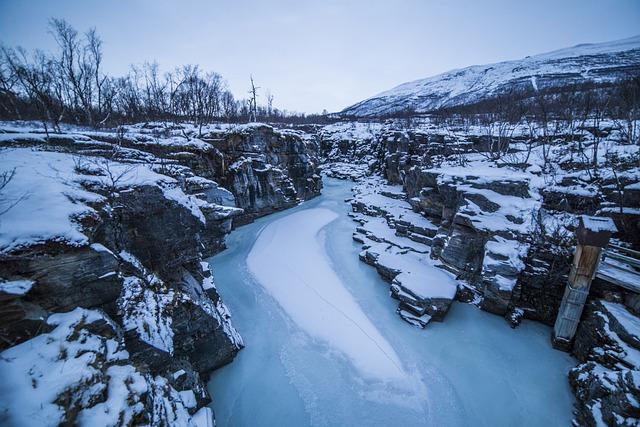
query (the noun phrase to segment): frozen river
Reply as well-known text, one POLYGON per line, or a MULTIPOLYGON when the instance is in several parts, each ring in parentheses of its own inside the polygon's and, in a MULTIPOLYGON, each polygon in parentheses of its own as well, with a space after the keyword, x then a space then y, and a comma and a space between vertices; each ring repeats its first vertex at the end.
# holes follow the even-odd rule
POLYGON ((565 374, 576 364, 568 355, 551 349, 548 327, 527 321, 513 331, 503 319, 466 304, 454 303, 443 323, 430 323, 424 331, 411 326, 395 315, 396 301, 389 297, 389 287, 372 268, 358 260, 359 245, 350 238, 356 224, 347 216, 350 206, 343 200, 351 195, 349 182, 326 179, 323 195, 292 209, 265 217, 234 231, 228 238, 229 249, 210 260, 218 290, 232 313, 232 320, 247 344, 232 363, 214 373, 209 384, 218 426, 386 426, 409 425, 458 426, 566 426, 571 424, 573 400, 565 374))

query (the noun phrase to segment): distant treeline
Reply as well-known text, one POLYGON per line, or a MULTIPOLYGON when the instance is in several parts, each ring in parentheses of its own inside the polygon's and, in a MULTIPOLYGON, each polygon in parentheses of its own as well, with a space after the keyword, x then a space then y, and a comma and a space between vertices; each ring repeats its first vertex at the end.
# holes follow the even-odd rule
POLYGON ((157 63, 146 63, 140 66, 131 66, 130 72, 122 77, 109 76, 104 72, 102 41, 94 28, 82 34, 64 20, 51 19, 49 28, 58 48, 54 53, 37 50, 30 52, 20 47, 2 47, 0 51, 0 119, 40 120, 58 130, 60 122, 100 127, 112 126, 124 123, 159 120, 189 121, 201 126, 218 121, 239 122, 251 119, 275 122, 296 123, 322 122, 328 120, 325 116, 293 113, 273 108, 273 96, 267 92, 265 105, 258 105, 255 98, 236 100, 221 75, 215 72, 206 72, 197 65, 185 65, 162 74, 157 63))
POLYGON ((587 117, 594 114, 599 114, 610 118, 625 119, 631 114, 635 114, 636 118, 640 112, 640 75, 629 75, 617 82, 604 84, 586 83, 557 87, 553 87, 537 91, 530 90, 510 91, 474 104, 449 108, 443 108, 433 113, 445 117, 452 114, 467 115, 499 114, 505 121, 518 122, 525 116, 539 116, 544 115, 559 119, 578 116, 587 117))
POLYGON ((586 83, 547 88, 539 91, 515 89, 507 91, 473 104, 441 108, 433 111, 422 113, 410 108, 379 118, 380 119, 408 119, 423 116, 444 120, 454 117, 463 118, 479 123, 498 120, 513 123, 524 121, 577 120, 583 121, 594 116, 615 119, 619 121, 640 120, 640 75, 630 74, 616 82, 604 84, 586 83))

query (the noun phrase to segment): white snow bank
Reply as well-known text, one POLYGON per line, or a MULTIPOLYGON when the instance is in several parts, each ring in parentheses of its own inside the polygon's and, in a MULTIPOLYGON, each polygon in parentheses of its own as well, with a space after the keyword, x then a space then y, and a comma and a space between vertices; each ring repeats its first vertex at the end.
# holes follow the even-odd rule
POLYGON ((427 255, 414 252, 400 250, 384 243, 376 244, 365 250, 375 257, 377 264, 387 269, 400 272, 394 279, 394 282, 407 290, 417 297, 422 299, 435 298, 454 299, 457 288, 457 283, 453 275, 434 265, 427 255))
MULTIPOLYGON (((88 401, 107 391, 102 379, 102 373, 94 365, 97 359, 103 358, 107 361, 116 361, 127 357, 126 352, 118 350, 118 343, 112 339, 105 339, 79 327, 103 318, 98 312, 78 308, 68 313, 56 314, 49 317, 48 323, 57 326, 52 332, 40 335, 0 353, 0 411, 7 425, 46 426, 58 425, 63 419, 64 409, 55 402, 58 396, 66 390, 79 388, 75 396, 88 401)), ((111 409, 117 416, 121 413, 124 424, 143 408, 132 403, 130 408, 125 395, 115 394, 110 382, 108 389, 109 394, 114 394, 111 409)), ((134 382, 142 378, 139 373, 134 382)), ((125 384, 119 385, 126 388, 125 384)))
POLYGON ((406 375, 394 350, 367 317, 331 267, 317 236, 321 229, 336 218, 337 214, 327 209, 315 208, 294 213, 272 222, 262 230, 247 259, 248 268, 258 281, 275 299, 296 324, 312 336, 319 338, 346 355, 364 375, 384 380, 398 379, 406 375))
MULTIPOLYGON (((59 242, 74 246, 82 246, 88 244, 88 239, 82 232, 78 220, 84 217, 98 214, 88 204, 96 203, 105 199, 101 196, 82 188, 81 183, 101 183, 109 186, 113 186, 106 176, 83 175, 77 171, 78 162, 85 163, 93 159, 87 157, 75 158, 71 154, 33 150, 29 148, 9 148, 0 150, 0 172, 15 172, 13 178, 2 191, 0 198, 0 211, 12 207, 0 217, 0 252, 8 252, 27 246, 49 242, 59 242)), ((126 164, 97 159, 98 164, 108 168, 113 175, 120 177, 115 185, 117 189, 147 185, 158 185, 166 198, 181 204, 203 223, 205 219, 194 196, 188 196, 180 188, 175 179, 153 172, 146 164, 126 164)))
POLYGON ((123 343, 116 338, 100 335, 86 326, 96 322, 105 322, 115 328, 111 320, 101 312, 77 308, 70 312, 51 315, 46 321, 56 329, 48 333, 44 333, 0 353, 0 424, 14 426, 53 426, 70 423, 80 426, 115 426, 139 424, 147 418, 149 425, 212 426, 212 412, 207 408, 201 409, 191 418, 187 408, 195 407, 195 397, 190 390, 178 392, 170 386, 165 378, 144 373, 131 364, 123 343))
POLYGON ((34 284, 34 282, 30 280, 23 280, 0 281, 0 292, 2 292, 14 295, 25 295, 31 289, 34 284))
POLYGON ((586 215, 582 215, 580 218, 585 228, 593 232, 602 232, 606 231, 608 232, 615 233, 618 231, 613 220, 608 217, 595 217, 586 215))
POLYGON ((9 149, 0 151, 0 168, 2 172, 15 170, 15 175, 2 192, 3 207, 16 204, 0 218, 0 252, 7 252, 23 246, 51 241, 57 241, 79 246, 87 244, 87 237, 81 233, 74 219, 91 214, 95 211, 82 202, 97 202, 102 198, 94 193, 83 190, 73 183, 75 177, 73 160, 71 156, 60 153, 33 151, 29 149, 9 149))

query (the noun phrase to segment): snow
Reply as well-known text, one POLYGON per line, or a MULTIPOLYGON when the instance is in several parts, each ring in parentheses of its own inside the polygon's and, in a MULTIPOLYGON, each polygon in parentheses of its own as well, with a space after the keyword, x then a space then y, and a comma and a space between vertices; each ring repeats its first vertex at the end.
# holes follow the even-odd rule
POLYGON ((106 176, 83 175, 76 170, 77 162, 89 162, 93 160, 103 167, 108 167, 115 176, 121 176, 115 185, 117 189, 122 189, 146 185, 156 185, 161 188, 165 197, 182 205, 204 224, 205 220, 195 196, 188 196, 180 188, 176 180, 152 171, 148 165, 138 164, 126 164, 83 156, 81 161, 68 154, 33 150, 26 148, 5 148, 0 151, 0 172, 15 171, 14 177, 3 190, 1 210, 16 204, 3 215, 0 224, 0 252, 11 252, 28 246, 50 242, 57 242, 72 246, 83 246, 88 244, 87 236, 83 233, 78 221, 84 217, 98 215, 90 205, 104 201, 104 197, 84 189, 82 184, 91 183, 109 186, 113 185, 106 176))
POLYGON ((99 243, 94 243, 89 246, 92 248, 92 249, 98 252, 105 252, 115 256, 112 251, 107 248, 103 245, 99 243))
POLYGON ((597 44, 584 44, 543 54, 527 57, 523 59, 483 65, 476 65, 443 73, 429 78, 408 82, 364 100, 343 110, 342 115, 371 116, 388 114, 412 108, 419 112, 427 112, 443 107, 472 103, 495 94, 508 85, 528 81, 535 90, 541 89, 541 80, 548 76, 553 76, 556 82, 563 80, 557 76, 569 76, 566 81, 576 83, 576 75, 581 75, 583 80, 589 82, 606 82, 618 76, 614 73, 609 74, 600 70, 613 69, 627 65, 636 65, 640 57, 640 35, 627 39, 597 44))
POLYGON ((26 295, 35 283, 31 280, 22 279, 22 280, 0 281, 0 291, 8 294, 17 295, 26 295))
POLYGON ((184 405, 184 406, 188 408, 192 408, 196 407, 196 400, 194 392, 191 390, 184 390, 186 391, 181 391, 178 393, 180 397, 180 399, 184 405))
POLYGON ((457 285, 455 280, 451 274, 435 267, 429 267, 424 263, 420 263, 414 262, 409 268, 398 275, 394 278, 394 282, 398 283, 401 287, 408 290, 414 295, 419 298, 427 299, 436 298, 442 298, 452 300, 455 296, 457 285))
POLYGON ((316 208, 294 213, 273 222, 262 230, 247 258, 247 266, 257 280, 276 300, 297 325, 312 336, 317 337, 347 356, 364 375, 385 380, 402 378, 405 374, 396 352, 373 325, 359 306, 330 265, 317 236, 321 229, 338 216, 328 209, 316 208))
POLYGON ((193 427, 215 427, 215 424, 213 420, 213 412, 209 407, 204 407, 200 409, 192 416, 191 421, 193 427))
POLYGON ((202 409, 191 418, 187 409, 196 407, 196 399, 192 390, 177 391, 170 386, 165 378, 140 371, 130 363, 129 357, 114 323, 102 312, 77 308, 70 312, 53 314, 46 320, 54 329, 8 349, 0 353, 0 415, 2 425, 31 426, 53 426, 71 423, 80 426, 116 426, 138 424, 147 417, 151 425, 212 426, 212 413, 208 408, 202 409), (104 336, 97 333, 104 328, 104 322, 112 329, 104 336), (95 322, 99 324, 98 328, 90 326, 95 322))
POLYGON ((233 344, 239 349, 244 346, 243 339, 231 323, 231 314, 221 298, 217 298, 215 303, 204 293, 200 289, 206 286, 213 286, 213 279, 207 283, 206 279, 202 285, 187 271, 183 271, 183 275, 182 279, 184 287, 185 293, 179 296, 185 301, 190 301, 199 306, 208 314, 215 319, 233 344))
POLYGON ((640 318, 639 318, 628 311, 623 305, 602 300, 600 300, 601 303, 613 317, 614 316, 623 328, 640 343, 640 318))
POLYGON ((384 243, 379 243, 364 250, 376 259, 376 263, 384 268, 398 273, 394 279, 394 284, 398 285, 408 291, 416 297, 424 299, 435 298, 454 299, 457 287, 457 283, 451 274, 432 264, 432 260, 428 258, 428 254, 422 254, 411 251, 402 250, 384 243))
POLYGON ((165 198, 176 201, 179 204, 185 207, 190 211, 192 215, 199 219, 203 224, 207 224, 204 216, 198 205, 198 200, 195 196, 187 195, 182 191, 182 189, 176 186, 171 187, 163 187, 163 193, 165 198))
MULTIPOLYGON (((63 416, 63 408, 55 403, 57 396, 68 389, 81 386, 80 397, 88 400, 105 391, 104 385, 99 382, 100 372, 93 365, 97 358, 105 358, 112 361, 127 357, 126 352, 116 351, 119 345, 115 341, 97 336, 81 328, 75 339, 67 341, 72 332, 85 323, 91 323, 104 317, 98 312, 78 308, 68 313, 61 313, 50 316, 48 321, 55 329, 2 352, 0 356, 0 410, 11 425, 48 426, 59 424, 63 416)), ((127 386, 118 382, 124 379, 116 376, 108 383, 109 395, 112 396, 111 410, 116 412, 123 411, 124 420, 130 419, 131 415, 143 409, 128 403, 121 394, 114 392, 118 388, 127 386)))
MULTIPOLYGON (((640 369, 640 351, 626 343, 618 334, 611 329, 610 321, 608 315, 601 312, 596 313, 604 320, 604 330, 609 340, 614 342, 616 352, 621 352, 617 355, 624 361, 624 365, 619 363, 617 364, 619 369, 626 369, 630 367, 636 370, 640 369)), ((617 319, 621 324, 632 336, 637 337, 634 333, 638 329, 626 329, 628 327, 634 327, 636 322, 629 318, 629 314, 625 308, 615 303, 609 303, 602 301, 606 309, 610 311, 611 315, 617 319)), ((596 348, 593 351, 604 355, 610 348, 596 348)), ((608 369, 600 366, 600 369, 607 370, 608 369)))
POLYGON ((367 218, 365 224, 356 230, 365 232, 365 235, 369 238, 376 241, 383 241, 404 249, 410 249, 416 252, 425 253, 430 252, 430 246, 416 242, 406 237, 396 235, 394 230, 388 227, 386 219, 379 217, 375 217, 371 218, 367 218))
POLYGON ((75 178, 73 157, 60 153, 33 151, 29 149, 5 149, 0 152, 0 162, 2 171, 12 171, 15 167, 15 176, 4 189, 2 197, 16 205, 2 216, 0 223, 0 252, 8 252, 25 246, 52 241, 61 242, 73 246, 81 246, 88 243, 87 237, 81 232, 74 219, 94 214, 94 210, 82 202, 98 202, 102 197, 84 190, 73 184, 75 178))
POLYGON ((128 401, 131 391, 134 391, 135 395, 139 396, 146 392, 148 388, 147 384, 143 376, 133 367, 129 365, 121 366, 116 366, 108 367, 107 374, 109 378, 108 387, 109 392, 105 401, 98 404, 81 412, 77 421, 79 425, 88 426, 92 425, 109 426, 115 426, 132 422, 134 414, 141 414, 145 409, 142 402, 128 401))
POLYGON ((612 219, 607 217, 597 217, 582 215, 580 218, 583 225, 586 229, 595 232, 605 232, 617 233, 617 228, 612 219))
POLYGON ((131 276, 123 279, 122 293, 120 299, 120 306, 123 313, 123 325, 126 330, 135 330, 141 340, 158 349, 173 354, 173 340, 172 319, 170 315, 170 307, 174 298, 174 291, 169 289, 164 292, 155 291, 147 287, 140 278, 131 276))

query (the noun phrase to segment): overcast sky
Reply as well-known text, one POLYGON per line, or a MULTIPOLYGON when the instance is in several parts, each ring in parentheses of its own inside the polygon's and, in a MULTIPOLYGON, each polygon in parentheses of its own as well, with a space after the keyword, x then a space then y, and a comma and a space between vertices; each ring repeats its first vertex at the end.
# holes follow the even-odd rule
POLYGON ((404 82, 426 77, 455 68, 517 58, 582 43, 606 41, 629 37, 640 33, 640 0, 538 0, 534 1, 486 0, 431 1, 427 0, 261 0, 116 0, 0 0, 0 43, 50 49, 53 45, 46 23, 50 17, 63 18, 82 31, 95 26, 104 41, 105 67, 110 74, 126 74, 129 64, 155 60, 166 70, 180 64, 193 63, 222 74, 236 97, 245 97, 251 73, 259 86, 273 92, 275 107, 307 112, 335 111, 404 82))

